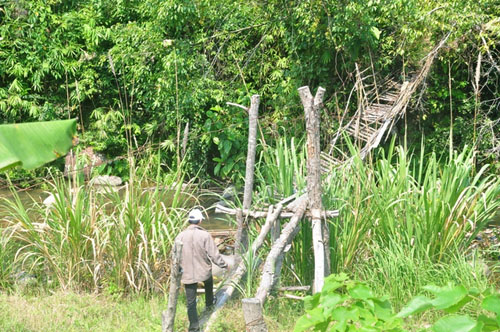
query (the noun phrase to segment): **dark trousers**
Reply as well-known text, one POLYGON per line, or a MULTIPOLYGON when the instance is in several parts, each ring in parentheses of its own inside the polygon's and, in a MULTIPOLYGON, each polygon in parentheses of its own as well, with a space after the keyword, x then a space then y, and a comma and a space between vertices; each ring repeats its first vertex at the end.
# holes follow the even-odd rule
MULTIPOLYGON (((190 324, 189 325, 189 332, 200 332, 198 316, 196 305, 197 305, 196 299, 197 293, 197 283, 192 284, 184 284, 186 294, 187 312, 190 324)), ((205 297, 205 307, 208 308, 213 305, 213 279, 211 275, 207 280, 204 281, 205 297)))

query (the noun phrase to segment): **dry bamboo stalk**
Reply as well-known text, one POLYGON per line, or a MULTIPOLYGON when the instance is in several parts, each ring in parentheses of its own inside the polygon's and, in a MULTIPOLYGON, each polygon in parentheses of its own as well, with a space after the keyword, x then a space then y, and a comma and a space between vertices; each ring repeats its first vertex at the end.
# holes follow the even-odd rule
MULTIPOLYGON (((264 218, 268 215, 266 211, 257 211, 243 210, 242 212, 244 217, 250 217, 255 219, 260 218, 264 218)), ((238 213, 238 209, 233 209, 220 205, 216 205, 215 212, 218 213, 222 213, 230 215, 235 215, 238 213)), ((333 218, 339 216, 339 210, 327 210, 322 212, 322 218, 333 218)), ((281 213, 279 217, 283 219, 286 218, 290 218, 294 216, 294 212, 289 211, 285 211, 281 213)), ((311 217, 311 213, 308 211, 306 211, 304 216, 311 217)), ((299 197, 302 199, 307 199, 307 195, 299 197)), ((290 205, 287 206, 287 210, 291 210, 290 205)), ((297 204, 293 204, 294 208, 297 204)))
POLYGON ((187 143, 189 135, 189 122, 187 122, 184 131, 182 144, 181 155, 181 159, 183 159, 185 155, 187 146, 187 143))
POLYGON ((289 294, 284 294, 283 297, 291 299, 303 301, 304 299, 305 298, 301 296, 297 296, 289 294))
POLYGON ((279 286, 278 291, 306 291, 310 290, 310 286, 306 285, 307 286, 286 286, 280 287, 279 286))

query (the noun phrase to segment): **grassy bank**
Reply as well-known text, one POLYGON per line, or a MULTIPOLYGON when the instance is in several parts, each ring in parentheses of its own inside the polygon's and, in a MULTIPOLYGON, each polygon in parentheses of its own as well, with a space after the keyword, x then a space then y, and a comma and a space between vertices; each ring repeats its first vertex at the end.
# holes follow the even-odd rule
MULTIPOLYGON (((166 308, 167 302, 163 296, 155 296, 151 297, 137 296, 118 298, 112 296, 60 291, 50 294, 27 295, 19 292, 10 294, 0 292, 0 330, 6 332, 21 332, 98 331, 102 332, 121 331, 148 332, 161 331, 161 312, 166 308)), ((266 314, 266 321, 271 331, 292 331, 296 318, 300 316, 303 306, 290 300, 272 301, 267 307, 266 314)), ((241 331, 245 330, 243 315, 239 301, 233 301, 226 306, 220 314, 218 321, 214 325, 212 331, 216 332, 241 331)), ((175 331, 186 331, 188 324, 184 297, 180 296, 177 312, 175 331)), ((199 311, 204 306, 199 302, 199 311)))

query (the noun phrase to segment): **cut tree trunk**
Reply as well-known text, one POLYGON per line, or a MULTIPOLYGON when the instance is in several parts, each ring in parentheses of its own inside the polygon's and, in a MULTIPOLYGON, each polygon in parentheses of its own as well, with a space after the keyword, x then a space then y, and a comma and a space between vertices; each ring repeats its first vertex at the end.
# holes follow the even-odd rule
POLYGON ((314 99, 308 87, 306 86, 298 89, 305 112, 307 140, 307 189, 309 200, 309 206, 312 217, 312 230, 315 268, 313 292, 319 292, 323 286, 325 274, 325 249, 323 240, 321 214, 322 209, 321 198, 321 174, 320 151, 320 109, 322 105, 325 89, 319 87, 314 99))
POLYGON ((176 310, 178 294, 180 286, 181 274, 181 266, 182 246, 183 246, 181 242, 175 241, 174 245, 172 249, 172 262, 170 278, 170 285, 168 301, 167 308, 162 314, 162 332, 174 332, 174 327, 176 310))
POLYGON ((243 299, 244 313, 246 325, 246 331, 251 332, 268 332, 267 327, 263 318, 262 308, 267 296, 275 282, 275 280, 279 278, 281 265, 278 267, 277 260, 285 248, 294 238, 300 228, 300 221, 304 213, 306 206, 305 200, 301 205, 298 206, 294 216, 290 220, 284 228, 279 238, 272 247, 270 252, 267 257, 265 263, 260 284, 255 297, 243 299))
POLYGON ((242 300, 242 308, 244 316, 246 327, 246 332, 268 332, 267 327, 263 318, 262 307, 259 300, 255 298, 246 298, 242 300))

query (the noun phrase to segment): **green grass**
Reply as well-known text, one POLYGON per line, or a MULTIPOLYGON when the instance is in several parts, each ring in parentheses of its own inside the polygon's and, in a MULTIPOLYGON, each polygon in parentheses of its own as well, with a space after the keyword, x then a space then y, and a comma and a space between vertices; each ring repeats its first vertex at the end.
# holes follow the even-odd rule
MULTIPOLYGON (((145 297, 136 295, 120 298, 112 296, 59 291, 52 294, 44 293, 34 296, 21 293, 0 293, 0 331, 9 332, 19 332, 23 331, 38 332, 55 332, 98 331, 102 332, 113 331, 142 331, 146 332, 161 331, 161 312, 167 308, 166 298, 159 296, 145 297)), ((270 331, 282 332, 287 331, 292 331, 295 319, 302 314, 302 304, 289 300, 275 300, 266 305, 265 319, 270 331)), ((233 300, 223 308, 211 331, 218 332, 245 331, 244 319, 239 300, 233 300)), ((184 296, 181 294, 177 309, 175 331, 186 331, 188 326, 187 316, 184 296)), ((198 298, 199 312, 203 309, 203 300, 198 298)))

